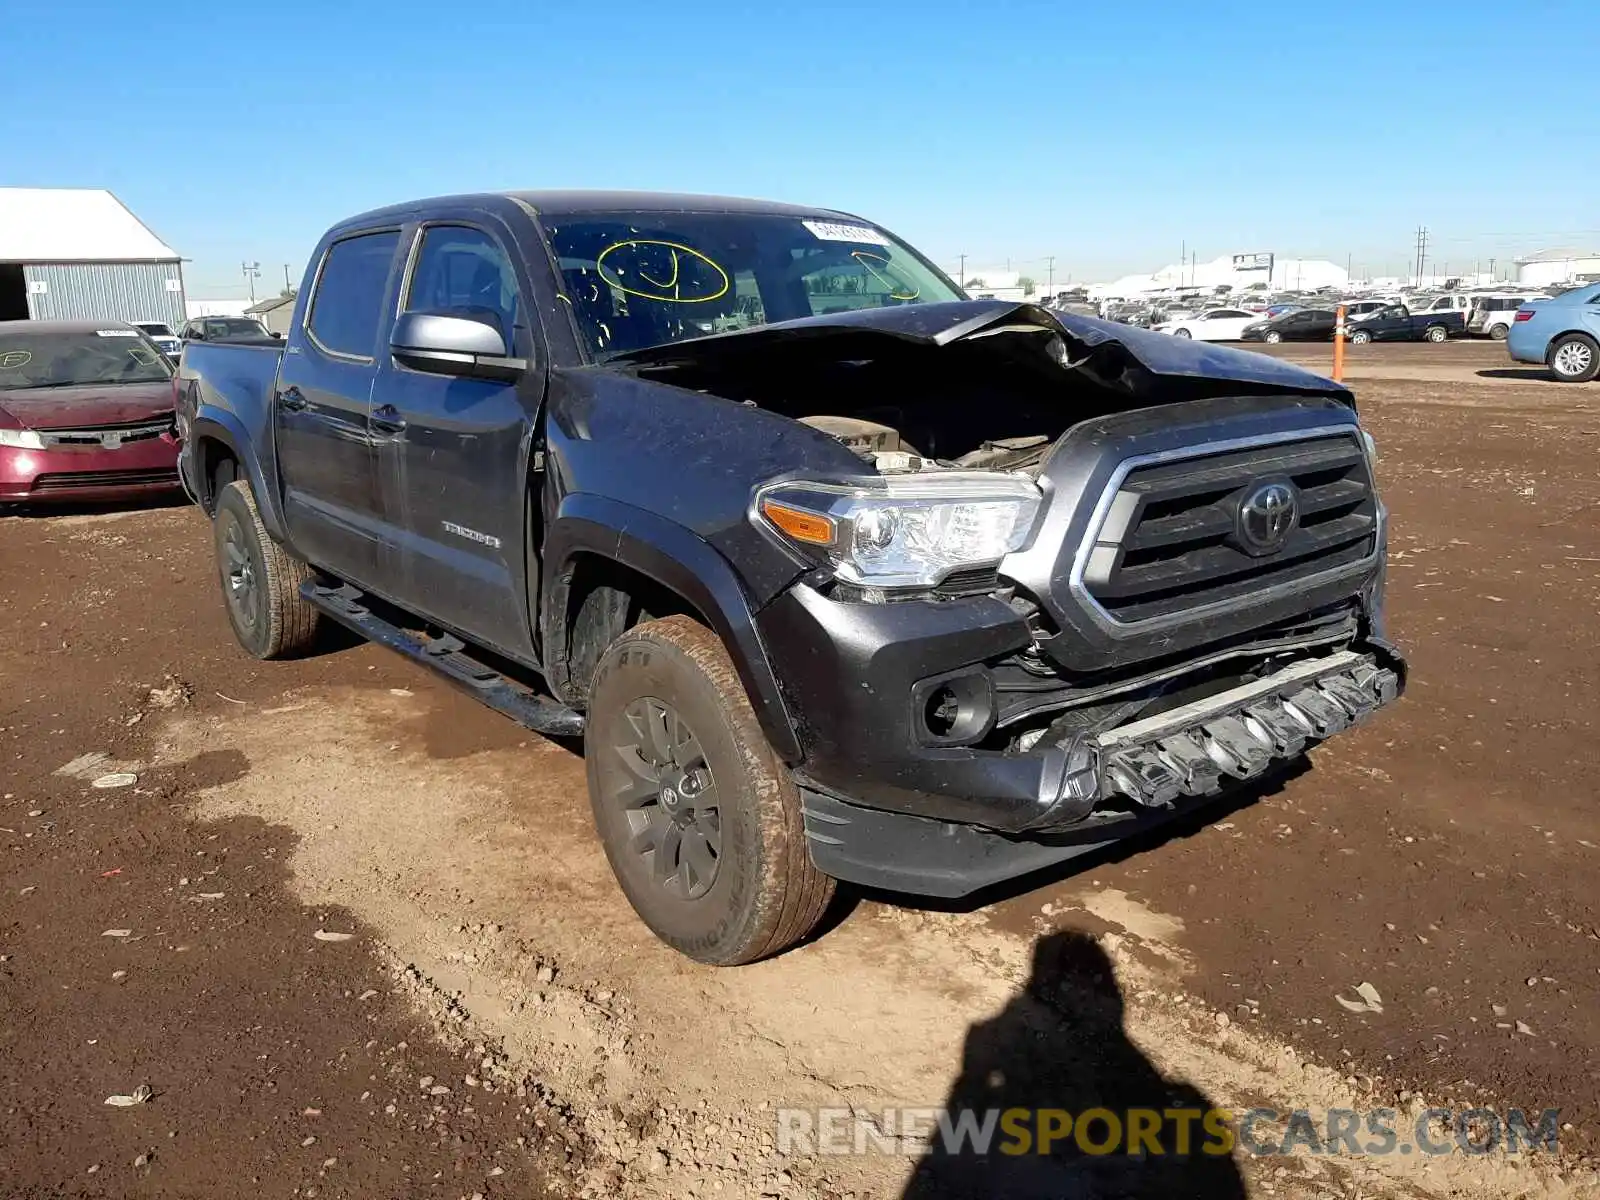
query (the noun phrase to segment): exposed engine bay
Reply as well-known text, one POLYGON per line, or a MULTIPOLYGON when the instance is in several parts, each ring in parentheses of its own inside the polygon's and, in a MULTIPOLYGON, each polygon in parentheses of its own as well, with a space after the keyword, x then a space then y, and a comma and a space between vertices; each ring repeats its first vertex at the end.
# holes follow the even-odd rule
MULTIPOLYGON (((929 458, 908 442, 894 426, 864 417, 817 415, 798 418, 801 423, 833 437, 871 464, 883 475, 941 469, 977 469, 1033 472, 1037 469, 1054 440, 1046 434, 1025 435, 985 441, 975 448, 949 460, 929 458)), ((884 410, 883 416, 904 419, 902 414, 884 410)))
POLYGON ((1085 318, 1061 317, 1036 306, 997 303, 975 318, 970 305, 922 305, 834 314, 667 344, 616 356, 611 364, 648 378, 780 413, 834 437, 885 474, 950 468, 1034 472, 1066 429, 1099 415, 1210 397, 1341 390, 1272 360, 1212 345, 1173 347, 1173 339, 1085 318))

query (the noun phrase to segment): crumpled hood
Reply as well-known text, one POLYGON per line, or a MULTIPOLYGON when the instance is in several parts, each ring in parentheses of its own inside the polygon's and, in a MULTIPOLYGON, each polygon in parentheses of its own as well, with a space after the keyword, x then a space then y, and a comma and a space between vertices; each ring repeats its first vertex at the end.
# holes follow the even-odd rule
POLYGON ((822 352, 839 359, 878 357, 912 345, 929 348, 982 338, 1019 335, 1033 339, 1059 334, 1066 352, 1054 351, 1062 368, 1087 375, 1101 386, 1136 396, 1147 393, 1157 380, 1236 383, 1255 389, 1350 397, 1343 385, 1286 362, 1259 354, 1143 330, 1095 318, 1055 312, 1035 304, 979 300, 864 309, 798 319, 632 351, 612 358, 611 363, 649 368, 700 365, 755 356, 771 359, 822 352))
POLYGON ((93 385, 55 388, 0 390, 0 415, 0 423, 38 430, 82 428, 127 423, 146 419, 155 420, 172 415, 175 406, 170 382, 153 382, 93 385))

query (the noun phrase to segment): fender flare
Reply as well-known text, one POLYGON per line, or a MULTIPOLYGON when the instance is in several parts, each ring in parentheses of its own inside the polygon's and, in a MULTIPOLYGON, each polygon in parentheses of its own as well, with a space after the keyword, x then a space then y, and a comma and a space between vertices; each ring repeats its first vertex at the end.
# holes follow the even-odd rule
POLYGON ((558 695, 570 700, 570 674, 566 630, 575 557, 586 554, 623 565, 683 597, 698 610, 724 644, 771 746, 787 764, 797 765, 803 757, 794 726, 754 621, 748 597, 730 563, 712 546, 690 530, 666 518, 628 504, 593 494, 573 493, 564 498, 545 538, 541 629, 547 680, 558 695))
MULTIPOLYGON (((249 449, 254 444, 238 417, 224 410, 208 407, 200 410, 189 424, 188 441, 197 448, 203 440, 210 439, 223 443, 241 466, 253 493, 262 522, 270 536, 281 544, 288 545, 287 533, 276 488, 268 484, 258 455, 249 449)), ((192 478, 188 480, 198 495, 205 481, 192 478)), ((199 461, 191 460, 196 471, 200 465, 199 461)))

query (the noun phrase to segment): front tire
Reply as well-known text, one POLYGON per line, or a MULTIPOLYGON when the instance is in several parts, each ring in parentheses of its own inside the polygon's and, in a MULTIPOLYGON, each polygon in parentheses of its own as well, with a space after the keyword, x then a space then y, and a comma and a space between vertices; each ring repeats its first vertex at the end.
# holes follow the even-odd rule
POLYGON ((1179 327, 1172 332, 1175 337, 1187 340, 1192 338, 1192 334, 1188 329, 1179 327))
POLYGON ((1435 344, 1442 344, 1448 340, 1448 330, 1443 326, 1435 326, 1428 327, 1425 334, 1426 340, 1435 344))
POLYGON ((290 657, 310 649, 317 636, 320 613, 300 596, 300 585, 312 577, 311 569, 273 541, 264 526, 247 481, 235 479, 218 492, 213 530, 219 576, 228 618, 240 645, 255 658, 264 660, 290 657))
POLYGON ((588 787, 599 836, 620 886, 637 914, 659 939, 698 962, 722 966, 748 963, 781 952, 805 938, 818 925, 835 893, 836 881, 816 870, 808 851, 797 790, 785 766, 767 742, 734 667, 718 637, 686 616, 673 616, 635 626, 613 642, 601 658, 591 687, 584 740, 588 787))
POLYGON ((1281 332, 1274 330, 1266 333, 1263 338, 1264 342, 1271 344, 1280 344, 1283 340, 1283 336, 1281 332))
POLYGON ((1374 338, 1370 331, 1359 329, 1351 334, 1349 339, 1352 344, 1362 345, 1370 343, 1374 338))
POLYGON ((1581 383, 1593 381, 1600 372, 1600 345, 1586 335, 1573 333, 1561 336, 1551 345, 1548 355, 1548 363, 1557 380, 1564 382, 1581 383))

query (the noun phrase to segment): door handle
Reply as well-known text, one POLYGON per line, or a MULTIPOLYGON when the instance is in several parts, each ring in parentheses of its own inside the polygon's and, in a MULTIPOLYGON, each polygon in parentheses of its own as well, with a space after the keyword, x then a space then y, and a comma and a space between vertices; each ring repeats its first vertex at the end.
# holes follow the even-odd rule
POLYGON ((390 404, 384 404, 372 410, 368 421, 374 429, 387 433, 397 433, 403 431, 406 427, 406 422, 396 407, 390 404))
POLYGON ((304 395, 298 387, 292 385, 278 392, 278 401, 285 410, 300 411, 308 408, 308 403, 304 395))

